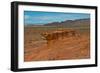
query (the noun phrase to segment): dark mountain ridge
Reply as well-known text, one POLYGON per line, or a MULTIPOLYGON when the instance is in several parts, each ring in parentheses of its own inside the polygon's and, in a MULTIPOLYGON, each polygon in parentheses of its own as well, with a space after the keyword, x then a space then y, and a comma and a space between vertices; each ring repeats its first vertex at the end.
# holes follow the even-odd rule
POLYGON ((33 27, 31 26, 36 27, 50 27, 48 26, 57 27, 55 26, 60 27, 89 27, 90 25, 90 19, 89 18, 85 19, 81 19, 73 20, 68 20, 60 22, 55 22, 44 24, 39 25, 41 24, 30 24, 28 25, 28 24, 24 26, 29 26, 30 28, 30 26, 33 27))
POLYGON ((90 24, 90 19, 79 19, 77 20, 68 20, 61 22, 56 22, 45 24, 43 25, 46 26, 60 26, 71 27, 72 26, 73 27, 78 26, 76 27, 81 26, 89 26, 90 24))

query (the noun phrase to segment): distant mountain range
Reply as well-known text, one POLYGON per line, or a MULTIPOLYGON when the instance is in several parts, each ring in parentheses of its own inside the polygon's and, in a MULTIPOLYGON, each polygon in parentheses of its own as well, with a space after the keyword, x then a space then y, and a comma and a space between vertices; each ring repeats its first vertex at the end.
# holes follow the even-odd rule
POLYGON ((82 27, 87 26, 91 25, 90 24, 90 19, 80 19, 76 20, 68 20, 61 22, 56 22, 45 24, 43 25, 46 26, 60 26, 69 27, 73 27, 84 26, 82 27))
POLYGON ((28 26, 37 26, 35 27, 40 26, 57 26, 61 27, 59 26, 68 27, 82 27, 80 26, 85 27, 91 26, 90 25, 90 19, 89 18, 87 19, 82 19, 72 20, 68 20, 60 22, 54 22, 46 24, 41 25, 33 24, 35 25, 32 24, 28 26))

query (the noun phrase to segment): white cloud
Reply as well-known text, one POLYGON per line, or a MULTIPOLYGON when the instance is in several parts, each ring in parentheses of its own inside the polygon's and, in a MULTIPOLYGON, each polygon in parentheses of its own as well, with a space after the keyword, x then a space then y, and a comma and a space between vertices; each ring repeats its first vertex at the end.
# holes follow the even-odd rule
POLYGON ((24 18, 26 19, 30 19, 32 17, 28 15, 25 15, 24 18))

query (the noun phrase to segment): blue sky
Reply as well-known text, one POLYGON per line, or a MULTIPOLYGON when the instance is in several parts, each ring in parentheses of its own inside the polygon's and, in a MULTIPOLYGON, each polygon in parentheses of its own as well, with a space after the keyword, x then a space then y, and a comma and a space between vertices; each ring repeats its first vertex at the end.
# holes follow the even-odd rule
POLYGON ((54 12, 46 12, 32 11, 24 11, 24 23, 27 25, 31 24, 35 25, 33 24, 38 25, 40 25, 49 23, 54 22, 59 22, 67 20, 71 20, 80 19, 90 18, 90 14, 80 13, 68 13, 54 12))

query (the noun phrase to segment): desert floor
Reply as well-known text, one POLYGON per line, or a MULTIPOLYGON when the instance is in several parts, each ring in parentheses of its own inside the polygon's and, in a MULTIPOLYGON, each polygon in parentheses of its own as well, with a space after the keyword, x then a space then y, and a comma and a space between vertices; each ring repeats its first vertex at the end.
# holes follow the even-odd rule
POLYGON ((39 33, 43 32, 45 31, 41 31, 35 30, 31 28, 25 28, 25 31, 24 36, 25 34, 24 40, 25 38, 24 45, 24 61, 40 61, 55 60, 69 60, 73 59, 71 60, 76 59, 85 59, 90 58, 90 39, 89 32, 85 31, 86 32, 79 32, 80 36, 74 36, 66 37, 62 39, 52 41, 48 44, 47 45, 47 41, 42 39, 41 37, 42 37, 39 33))

